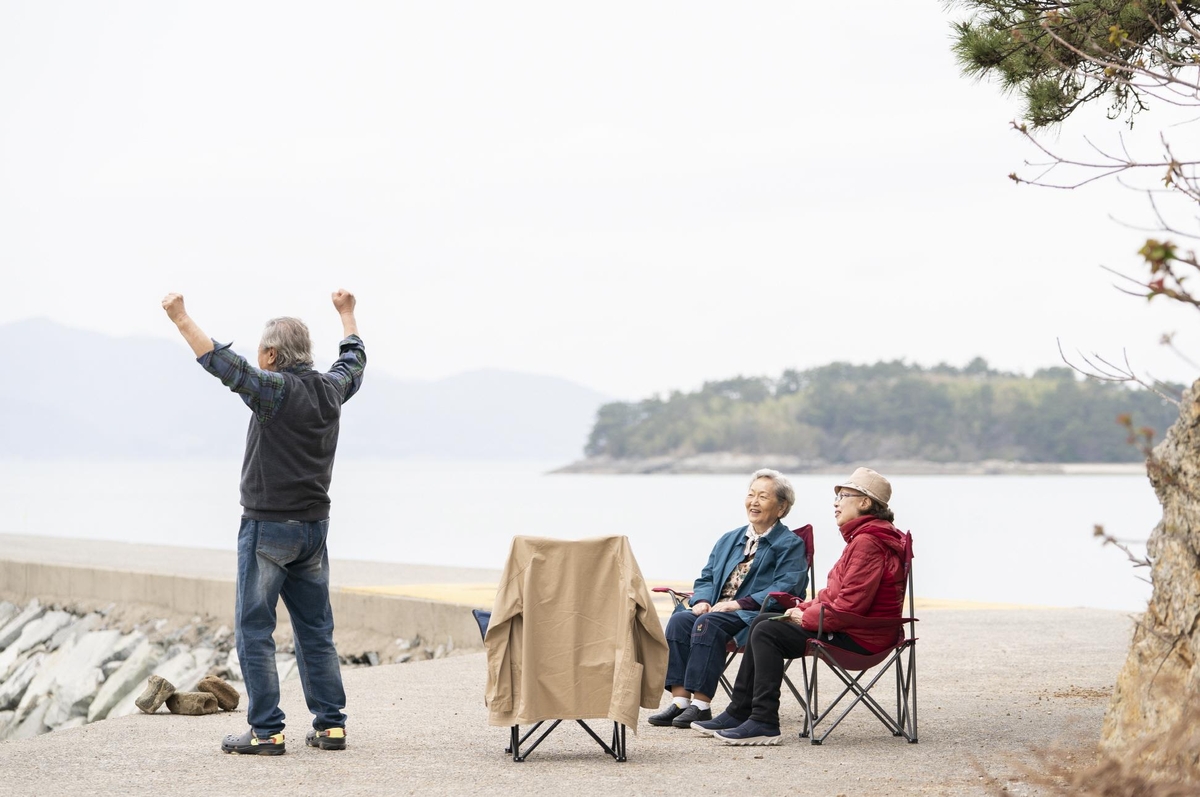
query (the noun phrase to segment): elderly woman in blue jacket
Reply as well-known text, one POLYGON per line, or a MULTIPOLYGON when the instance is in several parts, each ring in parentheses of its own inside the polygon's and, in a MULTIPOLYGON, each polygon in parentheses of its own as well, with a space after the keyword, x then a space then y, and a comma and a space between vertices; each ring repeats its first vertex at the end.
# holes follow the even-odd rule
POLYGON ((770 592, 783 591, 802 595, 807 585, 806 553, 803 542, 781 522, 796 501, 791 483, 778 471, 763 468, 754 473, 744 502, 749 523, 723 535, 716 543, 699 578, 695 582, 689 603, 690 611, 678 606, 665 627, 669 656, 665 687, 673 696, 672 704, 647 719, 651 725, 687 728, 694 722, 711 719, 711 701, 724 667, 727 642, 733 637, 743 645, 747 630, 770 592))

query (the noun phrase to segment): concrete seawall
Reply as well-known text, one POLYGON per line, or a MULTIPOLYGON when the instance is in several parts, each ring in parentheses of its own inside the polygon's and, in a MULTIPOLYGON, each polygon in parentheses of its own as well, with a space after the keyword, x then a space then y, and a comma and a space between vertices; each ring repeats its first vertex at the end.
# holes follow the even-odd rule
MULTIPOLYGON (((36 598, 43 602, 88 601, 152 607, 181 615, 199 615, 232 627, 236 593, 234 581, 194 576, 145 572, 115 568, 0 559, 0 592, 20 601, 36 598)), ((482 648, 478 629, 470 613, 471 605, 369 593, 360 587, 332 587, 331 602, 337 626, 335 637, 340 644, 364 633, 393 639, 417 637, 435 645, 451 642, 457 648, 482 648)), ((279 608, 279 627, 286 628, 289 617, 281 601, 279 608)))

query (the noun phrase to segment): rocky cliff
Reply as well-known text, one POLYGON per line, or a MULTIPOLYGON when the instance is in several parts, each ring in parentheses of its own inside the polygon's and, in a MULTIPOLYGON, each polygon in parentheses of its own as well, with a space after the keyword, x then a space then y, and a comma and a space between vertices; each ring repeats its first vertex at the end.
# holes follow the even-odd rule
POLYGON ((1128 658, 1119 676, 1104 724, 1101 744, 1115 759, 1144 772, 1177 781, 1182 779, 1200 782, 1195 720, 1200 714, 1200 502, 1200 380, 1184 395, 1179 418, 1148 459, 1147 471, 1163 509, 1162 519, 1152 532, 1147 549, 1152 562, 1153 593, 1148 608, 1137 624, 1128 658))

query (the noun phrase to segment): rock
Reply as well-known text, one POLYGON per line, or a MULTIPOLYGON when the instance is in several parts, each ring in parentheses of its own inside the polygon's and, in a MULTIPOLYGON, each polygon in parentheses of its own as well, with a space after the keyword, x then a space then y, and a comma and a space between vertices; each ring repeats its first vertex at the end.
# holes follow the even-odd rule
POLYGON ((71 639, 76 639, 95 628, 101 618, 98 614, 92 613, 67 624, 52 635, 47 645, 48 651, 54 651, 71 639))
POLYGON ((0 650, 4 650, 16 640, 26 625, 44 615, 46 611, 35 598, 30 602, 26 608, 0 628, 0 650))
POLYGON ((53 727, 53 730, 59 731, 81 726, 87 723, 86 717, 80 716, 75 716, 61 724, 53 727))
POLYGON ((134 631, 122 637, 117 644, 113 652, 113 659, 116 661, 125 661, 136 650, 140 648, 147 638, 146 635, 140 632, 134 631))
POLYGON ((380 662, 379 654, 374 651, 369 651, 365 653, 368 665, 374 667, 379 666, 380 662))
POLYGON ((175 688, 172 684, 156 674, 149 677, 146 689, 135 701, 136 707, 145 713, 153 714, 174 694, 175 688))
POLYGON ((24 625, 16 638, 0 654, 0 682, 6 678, 20 654, 38 644, 46 641, 58 630, 74 620, 74 616, 66 612, 51 611, 24 625))
POLYGON ((7 601, 0 601, 0 628, 3 628, 17 613, 20 609, 14 604, 7 601))
POLYGON ((187 671, 181 674, 174 681, 177 686, 178 691, 193 691, 200 680, 207 675, 216 653, 215 648, 199 647, 191 651, 193 664, 187 671))
POLYGON ((222 625, 213 633, 212 642, 217 645, 220 645, 232 636, 232 630, 227 625, 222 625))
POLYGON ((0 686, 0 710, 16 708, 27 688, 36 675, 40 666, 47 655, 40 651, 29 654, 19 662, 11 675, 0 686))
MULTIPOLYGON (((183 684, 183 678, 189 677, 189 673, 193 671, 196 665, 196 658, 191 652, 181 651, 173 655, 163 657, 153 670, 153 674, 173 684, 183 684)), ((136 686, 109 711, 107 717, 114 718, 136 713, 138 709, 136 702, 138 691, 136 686)), ((193 686, 204 673, 200 673, 192 682, 193 686)))
POLYGON ((226 667, 230 674, 232 680, 242 680, 242 675, 240 666, 240 662, 236 647, 230 651, 226 661, 226 667))
POLYGON ((118 630, 88 632, 79 637, 68 637, 61 648, 48 656, 18 705, 18 714, 27 709, 34 700, 45 694, 51 698, 44 720, 46 725, 54 727, 73 716, 84 714, 102 679, 101 666, 111 658, 112 652, 121 636, 118 630))
POLYGON ((120 660, 114 659, 104 664, 101 668, 103 675, 105 681, 122 666, 124 662, 120 660))
POLYGON ((108 677, 97 692, 88 710, 87 718, 89 722, 104 719, 113 707, 126 696, 134 692, 138 687, 153 671, 159 660, 160 653, 157 647, 152 646, 142 634, 142 640, 138 647, 119 665, 119 669, 108 677))
POLYGON ((200 680, 196 687, 198 691, 209 692, 215 696, 220 709, 228 711, 235 710, 240 702, 240 696, 237 690, 223 680, 214 676, 208 676, 200 680))
POLYGON ((445 657, 446 653, 446 647, 443 645, 439 645, 435 650, 433 654, 433 659, 439 659, 445 657))
POLYGON ((1200 679, 1200 572, 1200 380, 1183 395, 1179 418, 1147 459, 1147 472, 1163 510, 1162 520, 1153 529, 1146 547, 1151 563, 1152 596, 1135 629, 1128 657, 1118 678, 1103 724, 1101 745, 1110 756, 1144 776, 1172 783, 1200 781, 1200 766, 1194 753, 1197 746, 1195 716, 1200 679))
POLYGON ((10 740, 29 739, 41 734, 48 730, 44 723, 44 717, 49 705, 49 700, 44 700, 31 708, 32 709, 20 724, 8 732, 6 738, 10 740))
POLYGON ((0 740, 6 739, 6 732, 15 716, 15 712, 10 710, 5 711, 0 711, 0 740))
POLYGON ((92 668, 84 672, 72 671, 68 680, 56 681, 43 722, 52 729, 56 729, 74 717, 83 717, 85 722, 87 710, 102 680, 100 668, 92 668))
POLYGON ((201 691, 197 692, 176 692, 166 699, 166 704, 170 713, 185 715, 200 715, 216 713, 219 709, 218 701, 215 695, 208 692, 201 691))
POLYGON ((451 653, 454 649, 454 645, 452 637, 448 637, 446 645, 446 652, 447 654, 451 653))
POLYGON ((413 653, 406 653, 396 657, 395 661, 400 664, 407 663, 413 659, 413 653))

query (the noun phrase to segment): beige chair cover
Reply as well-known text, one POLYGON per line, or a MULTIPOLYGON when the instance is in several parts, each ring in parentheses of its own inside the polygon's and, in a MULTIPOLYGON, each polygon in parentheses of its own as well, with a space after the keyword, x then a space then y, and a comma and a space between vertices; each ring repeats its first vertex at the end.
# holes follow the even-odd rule
POLYGON ((516 536, 500 584, 485 638, 488 672, 485 700, 491 726, 509 726, 553 719, 607 718, 637 730, 639 707, 656 708, 663 693, 668 651, 663 629, 626 536, 615 536, 575 541, 516 536))

